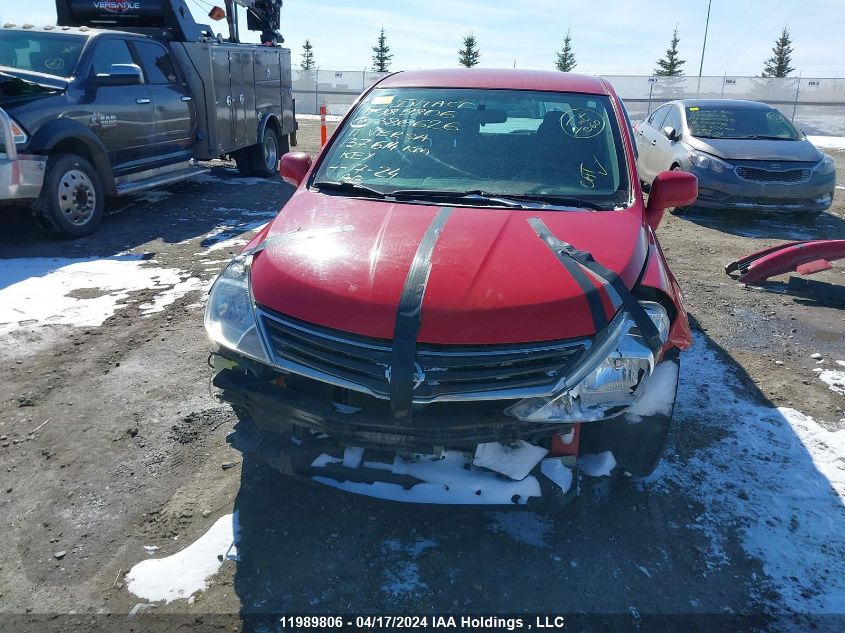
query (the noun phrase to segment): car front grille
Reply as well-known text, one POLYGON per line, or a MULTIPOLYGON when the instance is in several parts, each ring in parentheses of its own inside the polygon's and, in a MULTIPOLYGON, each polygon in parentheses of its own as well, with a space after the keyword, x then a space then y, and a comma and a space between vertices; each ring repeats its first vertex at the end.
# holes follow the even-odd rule
MULTIPOLYGON (((417 347, 413 394, 415 402, 430 402, 438 400, 464 400, 526 397, 548 393, 590 345, 589 338, 539 343, 504 345, 434 345, 419 343, 417 347)), ((383 399, 389 398, 389 379, 392 348, 389 340, 363 337, 306 323, 262 308, 259 312, 259 320, 275 361, 283 369, 353 390, 366 392, 383 399)))
POLYGON ((811 169, 806 169, 770 170, 752 167, 737 167, 736 172, 739 177, 748 181, 762 183, 801 183, 810 179, 811 175, 811 169))

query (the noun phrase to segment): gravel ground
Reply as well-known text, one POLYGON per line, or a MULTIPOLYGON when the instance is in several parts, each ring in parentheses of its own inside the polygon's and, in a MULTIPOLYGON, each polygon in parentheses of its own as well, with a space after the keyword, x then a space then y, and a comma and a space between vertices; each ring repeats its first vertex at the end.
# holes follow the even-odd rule
MULTIPOLYGON (((148 275, 142 284, 123 293, 118 307, 101 325, 31 324, 0 333, 0 535, 0 630, 143 630, 277 630, 262 614, 319 612, 584 613, 601 615, 582 630, 653 630, 645 624, 654 614, 687 614, 685 620, 660 622, 660 631, 727 630, 734 616, 751 614, 768 630, 841 630, 842 618, 818 616, 845 611, 845 517, 841 453, 822 464, 817 456, 845 433, 845 397, 818 378, 845 357, 845 311, 786 295, 777 284, 770 291, 748 290, 723 274, 724 263, 782 240, 845 237, 845 195, 839 190, 833 211, 811 221, 777 217, 694 214, 668 217, 657 233, 680 284, 696 331, 696 345, 683 360, 681 397, 665 465, 645 483, 619 477, 584 479, 581 498, 563 514, 456 512, 384 504, 285 481, 255 463, 246 463, 224 442, 234 417, 209 394, 208 346, 202 326, 203 290, 250 234, 282 206, 293 190, 279 180, 240 179, 231 164, 218 160, 207 177, 116 203, 97 234, 74 242, 50 241, 38 233, 24 209, 7 208, 0 215, 0 256, 6 261, 0 289, 35 275, 45 279, 68 259, 116 260, 127 266, 117 276, 148 275), (188 599, 150 603, 128 591, 126 573, 140 561, 174 554, 200 538, 219 518, 237 512, 237 560, 225 559, 205 590, 188 599), (23 267, 30 258, 63 258, 35 261, 35 273, 23 267)), ((299 149, 316 153, 319 135, 316 122, 302 121, 299 149)), ((109 295, 100 282, 69 292, 82 303, 109 295)), ((66 295, 54 285, 33 299, 53 305, 66 295)), ((843 262, 816 278, 842 283, 843 262)), ((840 184, 845 182, 845 154, 838 154, 840 184)))

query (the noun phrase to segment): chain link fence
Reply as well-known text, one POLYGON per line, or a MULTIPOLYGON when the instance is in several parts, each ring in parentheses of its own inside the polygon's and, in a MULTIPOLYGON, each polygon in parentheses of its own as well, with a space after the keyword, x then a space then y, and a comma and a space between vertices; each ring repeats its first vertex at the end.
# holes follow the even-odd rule
MULTIPOLYGON (((607 77, 625 103, 631 117, 635 121, 643 118, 665 101, 684 98, 747 99, 766 102, 775 107, 807 134, 845 136, 845 78, 810 78, 804 77, 768 78, 743 76, 663 77, 617 75, 607 77)), ((385 75, 365 70, 353 71, 319 70, 295 70, 293 74, 293 89, 297 112, 303 114, 318 114, 321 105, 325 105, 329 114, 343 115, 360 93, 385 75)))

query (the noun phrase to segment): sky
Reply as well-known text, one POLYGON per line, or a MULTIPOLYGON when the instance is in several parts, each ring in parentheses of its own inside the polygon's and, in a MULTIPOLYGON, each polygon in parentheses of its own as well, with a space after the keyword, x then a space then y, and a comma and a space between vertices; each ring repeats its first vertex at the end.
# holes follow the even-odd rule
MULTIPOLYGON (((333 70, 363 70, 372 66, 372 49, 383 26, 393 55, 391 70, 456 66, 463 36, 474 33, 481 51, 480 66, 551 69, 565 33, 570 30, 578 64, 576 71, 597 74, 652 74, 657 59, 664 55, 676 24, 680 38, 679 50, 686 75, 698 75, 708 0, 523 0, 511 3, 470 0, 372 0, 364 2, 284 0, 281 31, 297 68, 306 37, 312 42, 318 67, 333 70)), ((808 77, 845 77, 845 0, 713 0, 703 68, 703 75, 759 75, 783 26, 788 24, 793 40, 793 62, 796 72, 808 77)), ((41 25, 55 22, 55 0, 29 0, 12 4, 11 0, 1 0, 0 21, 41 25)), ((207 10, 215 3, 223 5, 223 0, 186 0, 200 23, 208 23, 207 10)), ((213 23, 216 31, 225 31, 225 21, 213 23)), ((242 34, 256 36, 245 30, 246 19, 241 19, 242 34)))

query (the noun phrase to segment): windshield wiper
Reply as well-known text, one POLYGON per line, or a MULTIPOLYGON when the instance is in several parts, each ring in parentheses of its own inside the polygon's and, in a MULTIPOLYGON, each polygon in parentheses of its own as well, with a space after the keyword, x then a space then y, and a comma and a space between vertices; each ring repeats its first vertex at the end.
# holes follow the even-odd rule
POLYGON ((501 206, 511 208, 525 208, 525 205, 509 196, 499 196, 480 190, 470 190, 465 192, 444 190, 406 189, 394 191, 387 195, 397 198, 405 198, 447 200, 455 200, 473 204, 501 206))
POLYGON ((756 134, 743 137, 739 137, 743 139, 760 140, 774 140, 787 141, 798 140, 792 138, 770 135, 763 135, 756 134))
POLYGON ((546 205, 563 206, 577 208, 583 208, 595 210, 608 210, 613 207, 578 198, 544 194, 520 194, 510 196, 510 197, 516 200, 520 200, 533 201, 548 204, 546 205))
POLYGON ((354 193, 376 198, 383 198, 388 197, 386 193, 377 190, 358 183, 348 182, 320 181, 312 183, 312 186, 322 190, 354 193))

